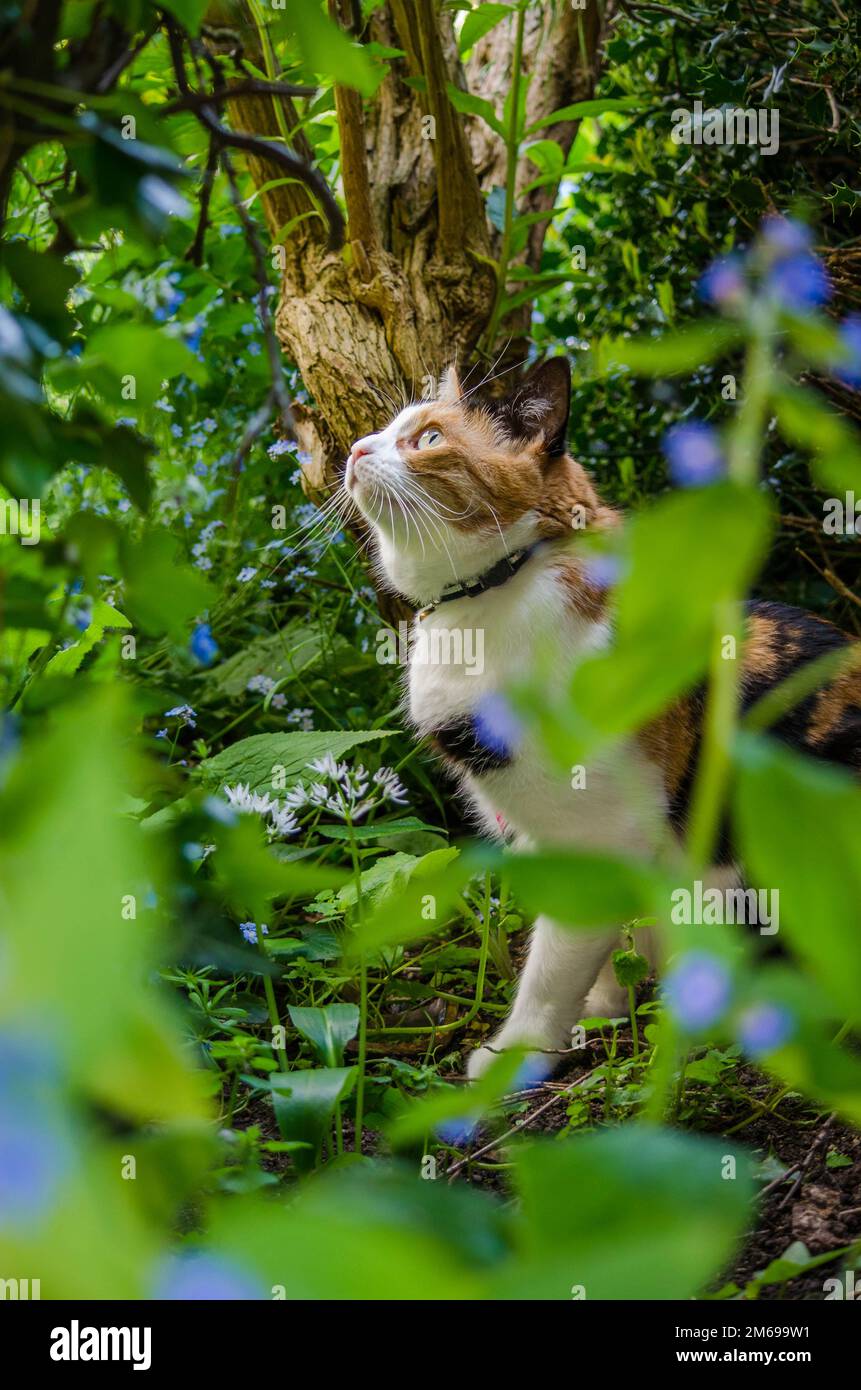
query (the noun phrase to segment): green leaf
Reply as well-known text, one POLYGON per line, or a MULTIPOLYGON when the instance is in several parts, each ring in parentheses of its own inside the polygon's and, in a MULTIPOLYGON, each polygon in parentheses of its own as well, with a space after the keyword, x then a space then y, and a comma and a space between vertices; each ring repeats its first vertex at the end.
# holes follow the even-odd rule
POLYGON ((338 1106, 349 1094, 356 1082, 358 1067, 328 1067, 313 1070, 295 1071, 269 1078, 275 1116, 283 1140, 310 1144, 310 1150, 296 1150, 294 1160, 298 1172, 307 1172, 313 1169, 320 1156, 323 1138, 331 1124, 338 1106))
POLYGON ((773 741, 748 735, 740 739, 737 795, 734 802, 734 816, 744 860, 754 884, 779 892, 780 928, 812 976, 820 981, 849 1018, 858 1017, 861 998, 861 937, 857 929, 858 905, 861 900, 861 789, 853 777, 792 752, 773 741))
POLYGON ((207 677, 215 688, 230 697, 238 697, 246 692, 249 680, 254 676, 263 674, 278 682, 291 680, 315 664, 326 650, 349 648, 346 640, 338 634, 328 643, 324 633, 301 622, 289 624, 276 633, 255 638, 234 655, 211 669, 207 677))
POLYGON ((207 379, 207 370, 182 339, 160 330, 152 325, 126 323, 99 327, 90 337, 84 354, 77 364, 79 373, 93 384, 106 401, 118 409, 125 402, 133 400, 138 410, 150 408, 160 394, 163 382, 184 374, 200 384, 207 379), (130 389, 135 390, 132 398, 126 393, 130 389))
POLYGON ((293 1027, 313 1046, 319 1060, 325 1067, 343 1067, 345 1046, 358 1034, 360 1012, 355 1004, 334 1003, 321 1007, 288 1006, 288 1010, 293 1027))
POLYGON ((164 8, 170 12, 192 35, 198 34, 205 14, 209 6, 210 0, 164 0, 164 8))
POLYGON ((522 151, 541 173, 547 174, 557 178, 561 175, 565 162, 565 155, 561 146, 555 141, 551 139, 543 139, 525 145, 522 151))
POLYGON ((373 912, 356 925, 349 951, 355 956, 432 934, 444 926, 459 903, 462 887, 485 859, 494 859, 493 851, 471 850, 469 855, 461 855, 455 846, 441 851, 432 851, 415 864, 396 882, 400 892, 391 891, 384 894, 373 912))
POLYGON ((730 1255, 748 1221, 752 1184, 745 1152, 726 1140, 714 1141, 631 1123, 619 1129, 581 1135, 566 1143, 532 1143, 517 1156, 517 1179, 523 1205, 519 1256, 489 1279, 493 1297, 504 1299, 571 1299, 572 1293, 587 1300, 640 1300, 644 1295, 661 1300, 691 1298, 730 1255), (736 1177, 726 1179, 726 1155, 736 1158, 736 1177))
MULTIPOLYGON (((217 881, 222 894, 237 915, 250 914, 255 922, 265 921, 269 904, 275 899, 285 897, 302 899, 312 897, 324 889, 337 889, 344 879, 344 872, 330 865, 318 866, 301 861, 278 858, 264 843, 261 822, 255 816, 243 816, 233 825, 219 828, 215 833, 217 852, 213 859, 217 881)), ((268 944, 263 937, 264 949, 268 950, 268 944)))
POLYGON ((612 963, 616 979, 623 987, 635 986, 647 978, 650 972, 650 967, 648 959, 632 949, 625 950, 619 949, 612 953, 612 963))
POLYGON ((495 1057, 484 1074, 467 1087, 446 1085, 438 1086, 425 1098, 407 1102, 401 1112, 395 1116, 388 1129, 389 1140, 395 1149, 411 1144, 450 1120, 476 1120, 494 1107, 500 1099, 513 1089, 515 1079, 522 1066, 526 1049, 511 1048, 495 1057))
POLYGON ((692 687, 706 670, 712 648, 715 614, 720 604, 747 591, 767 543, 771 507, 763 494, 727 482, 707 488, 671 494, 632 520, 619 562, 623 574, 616 590, 616 622, 614 646, 582 661, 573 674, 568 703, 556 711, 536 684, 524 691, 522 698, 543 729, 545 744, 560 766, 582 764, 587 756, 608 741, 641 727, 665 708, 675 696, 692 687))
POLYGON ((31 313, 54 336, 64 341, 67 337, 73 324, 67 305, 68 295, 81 278, 78 270, 58 257, 47 252, 37 253, 22 242, 6 242, 0 249, 0 263, 9 273, 28 301, 31 313))
POLYGON ((166 633, 178 642, 185 639, 190 622, 211 606, 215 596, 211 585, 196 571, 179 559, 179 543, 168 530, 151 530, 138 541, 125 537, 122 548, 122 560, 126 583, 125 605, 132 620, 146 632, 153 635, 166 633))
POLYGON ((499 119, 491 102, 463 90, 451 83, 446 83, 446 90, 452 106, 460 113, 476 116, 484 120, 488 126, 505 140, 506 132, 502 123, 499 119))
POLYGON ((386 821, 382 821, 350 828, 345 825, 324 825, 318 827, 319 833, 327 838, 345 841, 353 840, 361 842, 393 838, 425 831, 439 836, 445 833, 441 828, 427 824, 413 816, 386 821))
POLYGON ((386 71, 381 67, 376 70, 360 44, 352 42, 340 27, 328 18, 322 6, 303 0, 301 3, 289 3, 286 18, 277 17, 272 26, 273 30, 283 27, 294 37, 305 67, 312 73, 323 75, 342 85, 354 88, 367 98, 373 95, 386 71))
POLYGON ((524 133, 526 137, 539 131, 545 130, 554 124, 591 117, 596 117, 609 112, 631 112, 645 108, 642 97, 631 96, 619 98, 599 98, 580 101, 553 111, 526 129, 524 133))
POLYGON ((214 757, 201 762, 200 771, 205 783, 222 785, 240 782, 248 784, 253 791, 277 793, 308 773, 308 764, 330 753, 337 760, 354 747, 391 736, 395 730, 335 731, 306 731, 253 735, 227 747, 214 757))
POLYGON ((463 22, 458 39, 458 49, 461 56, 474 46, 478 41, 512 13, 512 6, 503 3, 481 3, 467 14, 463 22))
MULTIPOLYGON (((420 857, 399 852, 377 859, 371 868, 362 872, 360 880, 363 898, 368 898, 376 908, 404 888, 415 873, 421 880, 443 869, 457 857, 459 852, 455 846, 435 849, 420 857)), ((356 882, 350 881, 342 888, 338 895, 339 904, 345 909, 354 906, 357 900, 356 882)))
POLYGON ((93 605, 89 624, 78 640, 69 647, 55 654, 45 668, 45 675, 72 675, 78 670, 86 655, 102 641, 106 632, 130 628, 131 624, 125 616, 102 600, 96 600, 93 605))
POLYGON ((560 851, 535 854, 512 854, 504 857, 504 871, 509 878, 515 897, 533 914, 546 913, 561 925, 583 928, 594 928, 596 924, 626 923, 643 916, 655 916, 662 897, 662 879, 650 865, 608 855, 560 851))
POLYGON ((604 365, 611 370, 626 366, 636 374, 658 377, 696 371, 725 353, 741 339, 740 329, 731 324, 701 324, 672 335, 656 337, 629 339, 617 339, 605 349, 604 365))
POLYGON ((772 399, 781 432, 787 441, 812 453, 811 470, 817 483, 830 491, 841 493, 861 488, 861 437, 848 423, 845 417, 834 410, 816 392, 786 382, 773 392, 772 399))

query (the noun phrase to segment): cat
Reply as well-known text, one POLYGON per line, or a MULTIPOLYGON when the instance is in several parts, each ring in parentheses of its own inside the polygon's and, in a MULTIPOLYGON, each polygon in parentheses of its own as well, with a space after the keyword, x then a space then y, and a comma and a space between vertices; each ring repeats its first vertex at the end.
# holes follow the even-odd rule
MULTIPOLYGON (((705 693, 698 689, 588 768, 588 791, 572 792, 570 779, 548 765, 534 737, 515 733, 501 691, 530 668, 531 657, 549 636, 568 660, 559 662, 560 680, 577 659, 606 647, 613 639, 608 590, 572 546, 572 515, 593 532, 617 527, 622 516, 601 500, 586 472, 567 452, 571 370, 563 357, 553 357, 535 367, 505 399, 482 399, 462 387, 455 368, 444 373, 437 400, 408 405, 381 431, 356 441, 347 460, 343 486, 372 529, 379 579, 417 610, 414 632, 438 637, 437 653, 453 652, 451 632, 468 629, 483 632, 483 663, 411 659, 407 671, 407 713, 417 734, 427 737, 454 773, 482 827, 518 848, 566 846, 611 853, 655 855, 668 826, 684 835, 700 740, 705 693)), ((470 1053, 467 1071, 474 1078, 506 1047, 527 1046, 548 1055, 571 1046, 571 1030, 583 1016, 617 1016, 626 1009, 609 960, 620 930, 598 922, 593 930, 567 931, 539 915, 509 1017, 491 1041, 470 1053)), ((748 605, 740 700, 745 708, 795 667, 851 640, 825 620, 781 604, 755 601, 748 605)), ((776 735, 816 756, 861 769, 861 672, 854 670, 805 700, 774 726, 776 735)), ((731 847, 723 833, 711 882, 738 883, 731 847)))

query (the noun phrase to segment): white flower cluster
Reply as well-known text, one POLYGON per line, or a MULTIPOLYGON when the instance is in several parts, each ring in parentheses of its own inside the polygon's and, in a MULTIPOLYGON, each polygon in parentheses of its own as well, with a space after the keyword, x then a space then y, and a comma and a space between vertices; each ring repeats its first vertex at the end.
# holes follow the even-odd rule
POLYGON ((269 839, 286 839, 301 828, 296 813, 305 810, 325 810, 343 820, 354 822, 361 820, 372 810, 387 802, 393 805, 404 805, 407 801, 407 794, 394 769, 384 766, 371 775, 361 764, 353 768, 344 762, 337 762, 330 754, 307 764, 309 772, 316 774, 315 779, 307 784, 299 780, 280 800, 269 795, 252 791, 248 784, 226 785, 223 790, 230 807, 242 813, 256 814, 266 818, 269 839))
POLYGON ((300 780, 289 794, 290 805, 297 809, 305 806, 325 809, 344 820, 359 821, 372 809, 387 801, 395 805, 404 805, 407 801, 407 793, 393 769, 383 766, 371 776, 361 764, 352 769, 346 762, 338 762, 329 754, 308 764, 309 771, 317 773, 322 780, 314 780, 306 787, 300 780))
POLYGON ((271 798, 267 792, 263 794, 252 792, 248 784, 239 783, 234 786, 225 785, 224 792, 231 807, 239 812, 257 814, 267 818, 267 832, 270 839, 284 839, 298 832, 300 826, 286 799, 283 804, 276 798, 271 798))

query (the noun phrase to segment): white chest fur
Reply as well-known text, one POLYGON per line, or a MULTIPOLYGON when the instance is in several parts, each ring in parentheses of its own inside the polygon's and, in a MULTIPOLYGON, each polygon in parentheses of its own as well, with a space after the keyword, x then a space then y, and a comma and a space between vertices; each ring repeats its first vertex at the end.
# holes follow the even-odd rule
MULTIPOLYGON (((485 701, 545 666, 548 652, 553 652, 551 680, 560 690, 577 661, 608 643, 607 626, 583 618, 570 606, 556 570, 537 557, 518 574, 498 588, 474 598, 462 598, 441 605, 416 624, 408 681, 410 717, 419 731, 428 734, 472 715, 485 701)), ((660 772, 633 744, 617 749, 581 769, 562 771, 552 765, 536 737, 526 733, 508 765, 480 773, 462 770, 461 783, 485 825, 496 830, 500 816, 521 843, 579 845, 583 848, 643 852, 654 846, 660 834, 664 799, 660 772)))

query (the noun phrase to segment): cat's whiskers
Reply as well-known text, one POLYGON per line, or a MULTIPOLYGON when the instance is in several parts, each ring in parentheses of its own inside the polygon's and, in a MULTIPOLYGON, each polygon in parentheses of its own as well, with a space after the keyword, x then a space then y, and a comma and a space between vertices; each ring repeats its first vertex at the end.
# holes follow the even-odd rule
POLYGON ((319 544, 328 533, 329 538, 320 558, 328 551, 338 532, 345 524, 351 508, 355 505, 341 484, 319 510, 317 516, 305 526, 300 526, 284 538, 284 544, 289 543, 292 537, 305 533, 304 538, 299 544, 292 546, 290 556, 283 555, 270 571, 270 576, 276 573, 281 566, 314 545, 319 544))
POLYGON ((495 523, 504 547, 506 556, 510 554, 507 542, 497 515, 490 503, 484 501, 484 504, 490 512, 495 523))
MULTIPOLYGON (((441 545, 448 559, 455 581, 459 582, 461 576, 458 573, 447 544, 443 532, 436 520, 442 521, 442 518, 435 518, 433 513, 418 497, 413 497, 417 504, 421 506, 427 517, 429 517, 438 536, 441 545)), ((400 480, 404 484, 405 480, 400 480)))
MULTIPOLYGON (((393 490, 393 495, 404 516, 407 527, 407 542, 409 538, 409 517, 411 516, 415 525, 418 539, 421 546, 422 553, 422 557, 425 558, 426 552, 419 516, 409 504, 406 497, 401 495, 397 490, 393 490)), ((430 539, 429 531, 428 538, 430 539)))
POLYGON ((494 374, 489 373, 482 381, 461 396, 461 404, 465 403, 469 398, 484 387, 503 377, 513 371, 519 370, 527 363, 528 359, 524 358, 498 373, 494 374))

